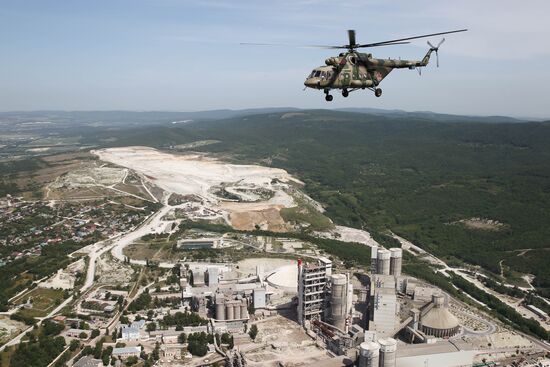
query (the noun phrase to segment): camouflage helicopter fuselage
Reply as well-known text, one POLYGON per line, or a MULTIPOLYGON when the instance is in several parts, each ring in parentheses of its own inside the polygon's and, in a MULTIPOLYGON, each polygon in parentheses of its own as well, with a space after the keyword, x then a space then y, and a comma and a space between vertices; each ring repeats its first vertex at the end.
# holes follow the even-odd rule
POLYGON ((428 65, 431 55, 434 50, 430 49, 421 61, 412 60, 382 59, 373 58, 371 53, 362 53, 354 51, 340 54, 338 57, 331 57, 325 60, 326 66, 321 66, 314 69, 304 82, 305 86, 310 88, 324 90, 326 94, 332 89, 342 89, 345 96, 347 96, 348 90, 363 89, 370 89, 374 90, 376 95, 381 96, 381 90, 376 88, 386 76, 394 69, 404 68, 413 69, 428 65))

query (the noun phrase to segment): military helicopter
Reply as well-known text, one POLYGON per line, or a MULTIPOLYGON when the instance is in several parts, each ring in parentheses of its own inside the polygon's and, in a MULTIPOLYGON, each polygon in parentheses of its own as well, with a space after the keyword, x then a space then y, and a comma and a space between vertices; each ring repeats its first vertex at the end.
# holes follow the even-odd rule
MULTIPOLYGON (((380 42, 364 44, 357 44, 355 30, 348 30, 348 44, 339 46, 303 46, 307 47, 315 47, 329 49, 344 49, 348 51, 341 53, 336 57, 330 57, 325 60, 325 65, 315 68, 304 81, 305 88, 324 90, 326 101, 333 101, 333 96, 329 93, 333 89, 341 89, 343 97, 348 97, 349 93, 357 90, 366 89, 373 91, 376 97, 380 97, 383 91, 378 87, 381 82, 392 70, 401 68, 416 69, 421 73, 421 68, 428 65, 432 52, 436 53, 438 68, 439 66, 438 51, 445 38, 444 38, 435 46, 428 41, 429 49, 422 61, 394 59, 381 59, 373 58, 372 54, 357 52, 356 49, 405 44, 408 44, 410 40, 467 31, 467 29, 456 30, 403 38, 380 42)), ((274 44, 242 43, 246 45, 272 45, 274 44)))

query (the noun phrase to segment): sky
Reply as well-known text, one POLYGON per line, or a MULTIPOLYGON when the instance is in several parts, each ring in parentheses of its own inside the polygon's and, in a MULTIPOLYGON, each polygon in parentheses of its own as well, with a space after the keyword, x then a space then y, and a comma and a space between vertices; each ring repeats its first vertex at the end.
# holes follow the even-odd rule
MULTIPOLYGON (((0 111, 31 110, 146 110, 188 111, 272 107, 323 108, 364 107, 477 115, 500 115, 550 118, 550 22, 546 19, 550 13, 550 0, 446 0, 382 1, 360 0, 55 0, 0 0, 0 111), (314 67, 323 65, 326 58, 338 54, 332 50, 292 47, 243 46, 240 42, 341 45, 347 42, 346 29, 356 29, 358 43, 367 43, 468 27, 468 32, 447 36, 440 50, 440 68, 431 63, 419 76, 416 71, 395 70, 382 82, 383 96, 377 99, 371 91, 357 91, 344 98, 334 90, 334 102, 326 103, 322 91, 303 90, 304 79, 314 67)), ((426 40, 418 40, 408 45, 373 48, 368 51, 381 58, 421 59, 427 50, 426 40)))

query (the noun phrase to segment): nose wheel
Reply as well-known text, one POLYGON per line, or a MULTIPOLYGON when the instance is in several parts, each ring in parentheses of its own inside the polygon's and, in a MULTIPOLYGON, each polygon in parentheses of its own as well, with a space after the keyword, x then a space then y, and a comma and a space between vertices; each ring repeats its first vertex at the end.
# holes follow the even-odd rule
POLYGON ((342 92, 342 96, 344 97, 348 97, 349 95, 349 91, 347 89, 343 89, 342 92))
POLYGON ((380 97, 382 94, 382 89, 378 88, 376 88, 375 91, 375 95, 376 97, 380 97))
POLYGON ((329 94, 329 90, 328 89, 324 91, 325 93, 325 99, 328 103, 329 102, 333 100, 333 96, 329 94))

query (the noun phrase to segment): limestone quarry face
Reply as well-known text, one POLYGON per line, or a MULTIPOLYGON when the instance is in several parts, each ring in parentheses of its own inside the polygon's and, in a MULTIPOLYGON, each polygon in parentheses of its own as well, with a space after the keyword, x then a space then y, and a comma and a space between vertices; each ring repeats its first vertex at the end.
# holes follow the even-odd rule
POLYGON ((135 146, 131 147, 110 148, 92 151, 100 160, 133 170, 145 179, 169 193, 200 198, 204 206, 217 211, 223 211, 228 222, 238 229, 249 229, 259 228, 276 231, 284 231, 288 229, 279 213, 279 209, 293 207, 297 205, 292 195, 289 194, 291 186, 304 185, 301 181, 293 177, 282 169, 253 165, 240 165, 228 163, 199 154, 178 155, 164 152, 148 147, 135 146))

